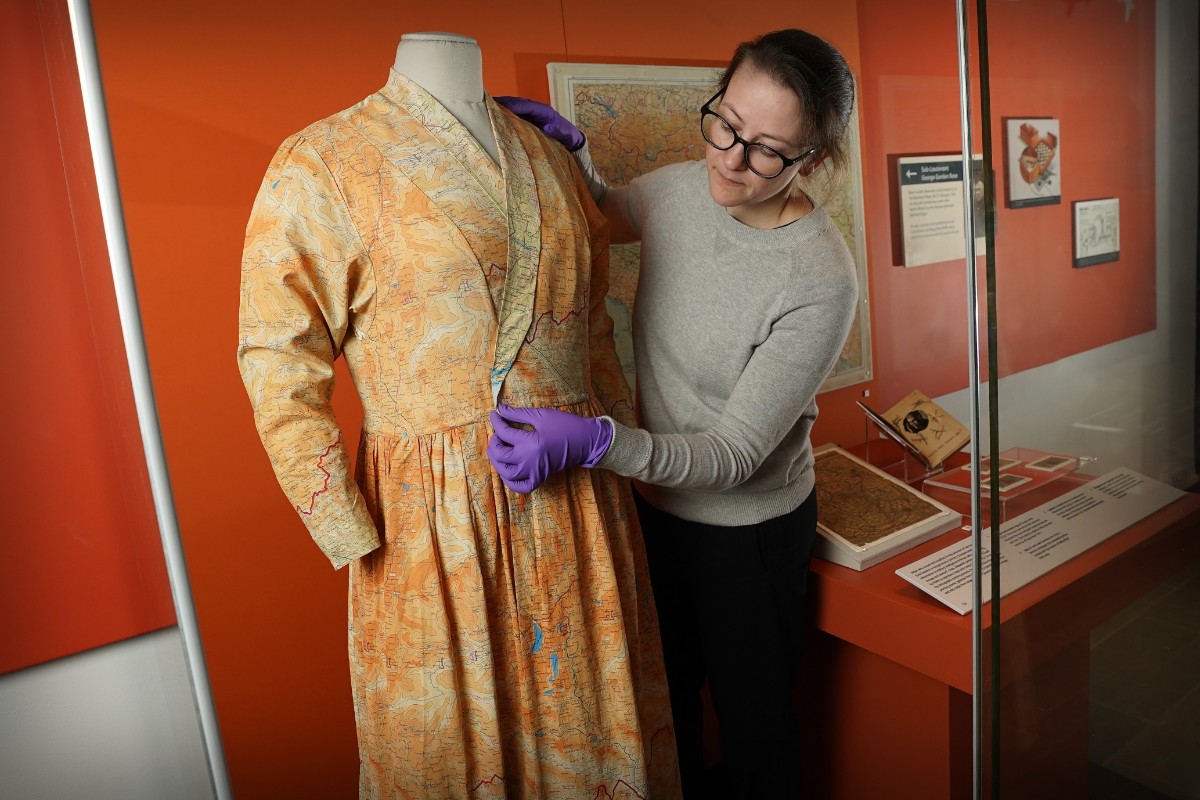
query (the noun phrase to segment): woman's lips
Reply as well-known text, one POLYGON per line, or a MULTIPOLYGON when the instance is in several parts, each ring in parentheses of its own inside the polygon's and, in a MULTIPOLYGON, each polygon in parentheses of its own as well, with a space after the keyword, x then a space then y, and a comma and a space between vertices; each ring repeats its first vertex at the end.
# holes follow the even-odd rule
POLYGON ((739 186, 742 184, 740 182, 729 178, 724 175, 718 170, 715 171, 721 182, 731 186, 739 186))

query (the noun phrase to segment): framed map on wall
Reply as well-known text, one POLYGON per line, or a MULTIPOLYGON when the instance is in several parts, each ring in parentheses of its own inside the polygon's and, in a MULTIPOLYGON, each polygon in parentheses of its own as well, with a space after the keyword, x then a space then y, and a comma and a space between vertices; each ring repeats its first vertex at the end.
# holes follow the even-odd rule
MULTIPOLYGON (((560 63, 547 64, 552 106, 585 133, 596 170, 611 185, 625 185, 636 177, 668 164, 704 158, 705 143, 699 132, 699 109, 716 91, 720 68, 560 63)), ((851 160, 849 171, 831 186, 820 170, 805 186, 806 191, 825 208, 840 230, 856 262, 860 297, 854 325, 834 368, 821 387, 822 392, 871 379, 871 355, 858 119, 856 111, 849 125, 848 144, 851 160)), ((630 244, 611 247, 609 310, 615 325, 617 349, 630 386, 635 386, 635 372, 631 326, 639 263, 638 245, 630 244)))

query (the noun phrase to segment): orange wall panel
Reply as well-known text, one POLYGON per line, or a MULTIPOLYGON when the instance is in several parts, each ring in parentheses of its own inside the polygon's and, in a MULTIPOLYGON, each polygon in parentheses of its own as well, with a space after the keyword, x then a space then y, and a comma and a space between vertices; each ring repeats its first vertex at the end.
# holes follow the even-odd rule
MULTIPOLYGON (((450 13, 433 6, 362 2, 351 12, 326 2, 216 2, 198 6, 105 0, 92 6, 134 266, 183 544, 231 781, 238 798, 351 797, 357 782, 357 756, 346 649, 346 573, 331 570, 279 488, 257 435, 235 362, 241 251, 249 210, 268 162, 285 136, 353 104, 384 85, 401 35, 408 31, 447 30, 474 36, 483 48, 485 83, 494 94, 515 94, 523 53, 542 53, 561 44, 562 26, 557 2, 525 5, 518 23, 504 4, 456 3, 450 13)), ((353 453, 362 416, 347 371, 339 363, 336 407, 353 453)))
POLYGON ((65 3, 7 3, 0 7, 0 91, 8 116, 0 131, 0 150, 7 190, 0 194, 0 237, 5 243, 6 264, 0 275, 4 312, 0 317, 0 336, 10 344, 5 367, 8 378, 0 398, 6 454, 0 493, 4 515, 0 542, 0 674, 65 656, 174 624, 174 612, 140 438, 101 222, 65 3))
POLYGON ((942 2, 919 1, 901 4, 881 2, 859 3, 859 46, 863 61, 860 112, 863 122, 863 160, 875 169, 872 178, 864 183, 864 198, 868 214, 868 258, 873 304, 873 347, 877 397, 869 404, 882 412, 916 387, 931 396, 963 388, 967 382, 967 314, 966 273, 962 260, 906 269, 892 265, 901 261, 893 251, 892 182, 888 169, 890 154, 957 153, 962 152, 955 14, 942 2))
MULTIPOLYGON (((997 204, 995 257, 997 278, 998 374, 1003 377, 1145 332, 1155 328, 1154 195, 1154 4, 1140 2, 1126 23, 1124 5, 1028 1, 988 3, 991 108, 997 204), (1047 116, 1061 121, 1062 203, 1023 209, 1005 209, 1002 116, 1047 116), (1121 261, 1084 269, 1072 269, 1072 200, 1121 197, 1121 261)), ((859 20, 863 75, 864 160, 876 170, 865 186, 873 300, 877 405, 885 409, 916 387, 933 396, 956 391, 967 386, 967 282, 962 260, 904 269, 892 243, 896 217, 889 218, 890 178, 879 170, 893 154, 962 152, 955 19, 942 2, 927 0, 900 3, 860 0, 859 20)), ((977 85, 971 95, 974 150, 981 153, 980 98, 977 85)), ((987 312, 980 258, 980 316, 987 312)), ((973 81, 980 79, 978 63, 971 63, 973 81)), ((979 48, 973 39, 971 51, 977 59, 979 48)), ((980 329, 981 348, 987 331, 980 329)))
MULTIPOLYGON (((998 145, 1002 140, 1001 117, 1047 116, 1059 119, 1063 198, 1059 205, 1017 209, 1000 208, 997 213, 997 282, 1000 338, 999 371, 1004 376, 1155 329, 1156 325, 1155 234, 1155 17, 1153 1, 1137 3, 1126 20, 1125 4, 989 3, 992 54, 993 134, 998 145), (1072 201, 1119 197, 1121 260, 1082 269, 1073 269, 1072 201)), ((1000 182, 997 197, 1004 198, 1004 185, 1000 182)))

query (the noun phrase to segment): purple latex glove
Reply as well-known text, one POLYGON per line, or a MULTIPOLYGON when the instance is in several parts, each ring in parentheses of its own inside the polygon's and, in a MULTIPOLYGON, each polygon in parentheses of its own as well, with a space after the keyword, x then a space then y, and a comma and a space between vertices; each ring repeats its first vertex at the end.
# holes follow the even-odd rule
POLYGON ((574 125, 562 116, 551 106, 525 98, 512 96, 493 97, 497 103, 507 108, 519 117, 533 124, 548 136, 564 145, 570 153, 581 149, 586 141, 583 133, 574 125))
POLYGON ((487 455, 506 486, 515 492, 530 493, 558 471, 574 466, 592 467, 604 456, 612 441, 612 426, 602 419, 583 417, 567 412, 545 408, 517 408, 500 405, 490 416, 494 432, 488 442, 487 455), (532 431, 517 427, 509 423, 521 423, 534 427, 532 431))

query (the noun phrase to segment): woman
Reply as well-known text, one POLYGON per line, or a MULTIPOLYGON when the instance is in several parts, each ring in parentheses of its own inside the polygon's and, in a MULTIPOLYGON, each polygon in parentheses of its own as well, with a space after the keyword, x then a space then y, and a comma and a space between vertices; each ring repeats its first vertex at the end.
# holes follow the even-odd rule
MULTIPOLYGON (((817 414, 815 394, 839 355, 853 318, 858 296, 853 261, 832 220, 800 187, 819 167, 838 168, 846 159, 843 140, 854 102, 853 77, 839 52, 820 38, 801 30, 781 30, 740 45, 700 117, 706 159, 662 168, 617 189, 591 179, 594 197, 610 222, 613 242, 641 240, 642 261, 634 318, 639 428, 550 409, 497 409, 488 457, 508 487, 529 493, 555 471, 578 465, 608 469, 636 480, 638 513, 644 530, 661 627, 686 797, 697 797, 714 784, 703 776, 700 694, 707 679, 717 714, 727 786, 722 796, 783 797, 795 795, 798 724, 791 701, 804 625, 803 598, 817 516, 810 431, 817 414)), ((562 142, 577 142, 583 137, 551 109, 516 98, 501 101, 562 142)), ((578 156, 585 173, 590 170, 585 148, 578 156)))

